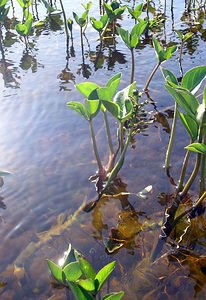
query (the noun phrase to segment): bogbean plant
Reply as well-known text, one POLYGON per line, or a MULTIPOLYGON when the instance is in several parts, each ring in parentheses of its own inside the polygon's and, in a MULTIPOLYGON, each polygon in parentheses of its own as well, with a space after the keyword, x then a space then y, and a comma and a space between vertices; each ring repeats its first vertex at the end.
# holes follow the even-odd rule
MULTIPOLYGON (((55 264, 52 260, 47 260, 49 268, 53 277, 57 280, 59 284, 69 289, 77 300, 89 300, 100 299, 100 294, 103 286, 106 281, 115 268, 115 261, 112 262, 106 265, 96 273, 93 268, 91 264, 82 256, 82 254, 75 249, 70 244, 66 253, 59 265, 55 264)), ((124 292, 120 291, 107 294, 101 297, 102 300, 120 300, 124 296, 124 292)))
POLYGON ((17 0, 22 9, 23 13, 22 22, 18 22, 15 27, 16 30, 19 35, 24 38, 24 39, 26 46, 29 44, 28 39, 28 37, 32 29, 33 17, 31 13, 29 11, 29 7, 31 6, 32 2, 32 0, 17 0))
POLYGON ((176 195, 172 204, 166 212, 166 219, 163 228, 163 237, 166 238, 174 228, 181 218, 188 214, 192 217, 201 214, 205 211, 205 206, 203 202, 206 196, 206 181, 205 177, 206 169, 206 95, 206 86, 204 89, 203 98, 201 103, 195 95, 206 76, 206 66, 199 66, 192 69, 185 73, 180 84, 178 84, 178 81, 175 75, 170 71, 166 69, 161 69, 166 81, 166 87, 169 93, 171 94, 175 101, 174 115, 171 134, 166 157, 166 167, 169 168, 171 152, 175 136, 175 130, 178 116, 187 132, 191 141, 189 145, 185 146, 186 152, 185 157, 184 157, 179 179, 176 190, 176 195), (176 218, 176 213, 180 204, 188 193, 190 188, 199 175, 199 197, 197 201, 193 203, 193 207, 185 211, 176 218), (191 152, 196 152, 196 157, 192 172, 187 180, 185 180, 188 167, 189 156, 191 152))
POLYGON ((85 82, 76 85, 76 88, 82 93, 85 98, 84 103, 72 101, 67 103, 68 107, 76 111, 88 122, 94 151, 98 167, 98 172, 92 179, 96 179, 96 188, 100 197, 106 190, 112 181, 117 175, 123 164, 125 156, 130 140, 132 133, 132 129, 124 126, 125 122, 130 118, 133 112, 133 105, 132 100, 133 93, 136 88, 136 83, 134 82, 122 90, 117 92, 118 87, 121 79, 121 73, 119 73, 110 78, 105 87, 101 87, 95 83, 91 82, 85 82), (107 166, 104 166, 100 157, 94 131, 93 122, 94 118, 101 112, 103 113, 109 150, 110 153, 107 166), (118 124, 118 129, 116 151, 114 147, 107 115, 109 111, 116 120, 118 124))

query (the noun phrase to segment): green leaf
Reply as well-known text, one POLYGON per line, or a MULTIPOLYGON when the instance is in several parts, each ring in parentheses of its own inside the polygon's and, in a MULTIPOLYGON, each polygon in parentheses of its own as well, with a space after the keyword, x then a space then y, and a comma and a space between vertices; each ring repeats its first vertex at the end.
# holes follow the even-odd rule
POLYGON ((95 84, 97 83, 89 82, 85 82, 77 84, 75 86, 87 99, 91 93, 98 88, 99 88, 99 85, 95 84))
POLYGON ((94 279, 96 275, 96 274, 93 268, 89 262, 81 256, 79 256, 78 259, 81 270, 84 275, 87 279, 89 278, 94 279))
POLYGON ((185 42, 193 36, 195 34, 193 32, 189 32, 185 34, 183 38, 184 43, 185 42))
POLYGON ((48 266, 54 278, 61 283, 64 283, 63 276, 63 272, 61 267, 57 265, 52 261, 48 259, 47 260, 48 266))
POLYGON ((85 106, 87 113, 90 117, 90 118, 94 118, 98 113, 100 109, 101 105, 100 101, 98 100, 89 100, 85 99, 85 106))
POLYGON ((130 36, 137 35, 138 38, 140 38, 140 37, 143 33, 145 30, 147 26, 148 22, 146 21, 140 20, 142 21, 140 21, 135 25, 134 26, 132 29, 131 34, 132 35, 130 36))
POLYGON ((78 15, 74 12, 73 11, 73 16, 77 24, 81 26, 80 23, 78 15))
POLYGON ((157 39, 153 37, 152 39, 153 43, 153 45, 157 58, 159 63, 161 63, 161 53, 163 50, 163 49, 160 43, 157 39))
POLYGON ((127 32, 129 31, 122 28, 123 27, 118 27, 117 30, 118 33, 127 47, 130 49, 131 48, 130 41, 131 37, 129 32, 127 32))
POLYGON ((17 32, 20 36, 26 36, 27 34, 27 28, 25 24, 17 23, 19 24, 16 24, 15 28, 17 32))
POLYGON ((100 32, 102 30, 103 26, 102 22, 100 20, 96 20, 94 17, 90 17, 90 21, 92 25, 94 28, 95 29, 100 32))
POLYGON ((134 90, 136 86, 136 82, 134 82, 128 86, 117 93, 114 98, 113 103, 117 104, 119 108, 119 112, 118 113, 119 117, 118 117, 121 122, 123 122, 127 120, 131 115, 133 110, 133 106, 131 101, 130 98, 133 94, 133 90, 134 90))
POLYGON ((201 143, 193 143, 189 145, 184 148, 194 152, 204 154, 202 155, 206 155, 206 145, 201 143))
POLYGON ((85 107, 82 103, 73 101, 74 102, 70 101, 72 102, 68 102, 67 105, 67 106, 77 112, 87 120, 89 120, 89 116, 88 115, 85 107))
POLYGON ((120 117, 120 110, 119 106, 115 103, 111 101, 103 100, 102 98, 102 102, 105 108, 117 119, 121 118, 120 117))
POLYGON ((181 86, 187 89, 193 94, 195 94, 198 90, 203 80, 205 79, 206 75, 206 66, 197 66, 199 67, 195 67, 186 72, 182 79, 181 86))
POLYGON ((161 70, 164 77, 166 81, 169 81, 175 84, 176 85, 178 85, 178 81, 176 76, 170 71, 168 69, 164 68, 161 67, 161 70))
POLYGON ((122 291, 118 292, 114 292, 106 295, 101 299, 104 300, 118 300, 122 299, 125 293, 122 291))
POLYGON ((87 291, 91 291, 90 292, 95 290, 95 281, 92 279, 90 278, 86 278, 88 279, 82 279, 78 280, 77 284, 78 282, 78 286, 79 285, 87 291))
POLYGON ((136 20, 140 17, 141 13, 142 15, 143 3, 141 3, 137 5, 133 11, 131 8, 127 7, 128 10, 132 17, 136 19, 136 20))
POLYGON ((176 52, 177 48, 177 46, 172 46, 168 47, 168 48, 164 50, 164 60, 167 60, 172 57, 172 55, 176 52))
POLYGON ((110 78, 106 85, 107 88, 109 88, 109 91, 111 99, 113 98, 119 85, 121 79, 122 73, 117 73, 117 74, 110 78))
POLYGON ((92 300, 96 299, 94 298, 86 291, 80 286, 79 286, 75 283, 73 282, 69 282, 68 284, 76 300, 92 300))
POLYGON ((182 114, 184 113, 179 112, 179 115, 181 120, 183 124, 190 136, 193 142, 197 137, 198 135, 198 126, 196 121, 187 114, 182 114))
POLYGON ((199 103, 195 96, 187 90, 186 89, 178 88, 174 88, 167 84, 165 86, 169 92, 181 107, 194 119, 196 119, 196 113, 199 106, 199 103))
POLYGON ((97 284, 96 289, 96 291, 99 291, 109 276, 113 271, 115 267, 116 263, 115 261, 112 262, 103 267, 97 274, 95 278, 96 284, 97 284))
POLYGON ((78 262, 72 262, 70 263, 63 268, 63 272, 65 275, 67 280, 70 281, 74 281, 78 280, 81 276, 82 275, 82 271, 81 270, 78 262))

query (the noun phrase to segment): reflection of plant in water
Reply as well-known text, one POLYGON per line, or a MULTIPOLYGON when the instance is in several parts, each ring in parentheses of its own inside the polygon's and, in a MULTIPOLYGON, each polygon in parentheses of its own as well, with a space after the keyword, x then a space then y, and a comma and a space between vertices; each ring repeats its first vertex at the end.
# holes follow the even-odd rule
MULTIPOLYGON (((65 256, 60 260, 59 265, 55 264, 52 260, 48 260, 48 266, 54 278, 62 285, 68 288, 72 293, 77 300, 85 299, 89 300, 100 299, 100 291, 101 291, 104 284, 108 278, 115 268, 116 262, 114 261, 106 265, 96 273, 93 268, 91 264, 84 258, 82 254, 75 249, 70 244, 68 249, 65 253, 65 256)), ((119 300, 124 296, 124 292, 124 291, 111 293, 104 295, 101 299, 104 300, 108 299, 119 300)))

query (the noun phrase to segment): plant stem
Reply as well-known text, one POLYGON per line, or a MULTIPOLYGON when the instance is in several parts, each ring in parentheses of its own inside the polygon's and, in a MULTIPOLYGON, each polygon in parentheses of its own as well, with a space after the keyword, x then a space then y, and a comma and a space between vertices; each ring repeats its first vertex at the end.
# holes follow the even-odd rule
MULTIPOLYGON (((185 198, 184 197, 187 193, 195 179, 199 170, 201 161, 201 153, 197 153, 195 165, 192 173, 190 177, 184 187, 181 193, 179 193, 179 195, 181 198, 185 198)), ((203 120, 202 120, 199 126, 199 132, 197 142, 200 143, 202 142, 202 136, 203 126, 202 124, 203 120)))
POLYGON ((129 49, 131 50, 131 56, 132 60, 130 61, 132 61, 132 65, 131 74, 130 84, 132 84, 134 80, 134 71, 135 67, 134 54, 134 48, 129 49))
POLYGON ((123 123, 120 122, 119 126, 119 130, 120 142, 120 147, 122 153, 124 146, 124 132, 123 123))
POLYGON ((114 154, 114 150, 112 141, 110 129, 108 120, 107 116, 107 112, 105 111, 103 112, 104 118, 104 119, 106 130, 108 142, 110 153, 110 155, 113 155, 114 154))
POLYGON ((101 161, 98 150, 95 136, 93 125, 92 119, 88 121, 89 123, 90 131, 92 140, 93 148, 96 159, 100 174, 104 171, 104 168, 101 161))
POLYGON ((183 185, 185 176, 188 163, 190 154, 190 152, 188 149, 185 155, 181 171, 179 182, 178 181, 177 193, 181 192, 183 188, 183 185))
POLYGON ((146 91, 148 91, 148 87, 155 73, 159 67, 161 63, 158 62, 156 66, 155 66, 148 79, 147 80, 147 81, 143 90, 146 91))
MULTIPOLYGON (((112 170, 108 179, 104 188, 101 193, 101 195, 104 193, 114 178, 116 177, 124 162, 125 155, 131 138, 131 132, 130 130, 127 136, 127 138, 122 151, 120 156, 116 164, 112 170)), ((101 196, 100 197, 101 199, 101 196)))
POLYGON ((165 168, 168 175, 169 172, 170 164, 172 148, 173 147, 174 139, 176 128, 177 119, 178 113, 178 104, 175 100, 174 113, 174 115, 173 120, 171 132, 168 146, 166 154, 165 163, 165 168))

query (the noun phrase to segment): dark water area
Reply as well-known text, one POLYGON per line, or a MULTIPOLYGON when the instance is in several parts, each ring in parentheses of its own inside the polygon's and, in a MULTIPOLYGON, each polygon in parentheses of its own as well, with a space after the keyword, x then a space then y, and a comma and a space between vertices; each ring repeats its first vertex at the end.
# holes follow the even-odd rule
MULTIPOLYGON (((154 102, 147 105, 146 119, 150 121, 155 116, 155 122, 149 124, 137 135, 129 146, 124 165, 113 187, 115 196, 110 195, 103 197, 92 212, 86 213, 79 209, 83 204, 97 197, 94 186, 88 179, 97 169, 90 138, 88 125, 86 121, 66 106, 67 101, 83 101, 82 97, 74 85, 88 80, 103 86, 115 73, 122 72, 122 79, 119 88, 123 88, 130 83, 131 62, 130 52, 118 36, 112 41, 105 43, 102 56, 97 66, 96 59, 98 52, 98 35, 89 23, 86 33, 89 43, 84 38, 84 54, 81 49, 79 27, 75 23, 73 30, 73 49, 69 44, 69 57, 67 57, 63 17, 59 16, 54 20, 49 20, 43 28, 35 29, 29 39, 32 44, 31 49, 27 50, 14 29, 10 29, 10 23, 2 25, 2 47, 0 62, 0 169, 6 169, 13 174, 4 178, 4 184, 0 191, 0 300, 45 299, 68 299, 65 290, 52 285, 46 259, 58 261, 70 243, 87 257, 96 270, 112 260, 117 260, 116 268, 110 279, 110 291, 124 290, 126 300, 143 299, 206 299, 206 277, 205 268, 206 224, 204 215, 193 220, 193 229, 187 233, 190 238, 184 238, 180 248, 172 248, 171 244, 175 243, 175 237, 171 237, 171 242, 165 243, 157 260, 151 265, 150 257, 158 238, 165 209, 175 188, 167 177, 163 168, 173 115, 174 103, 164 87, 164 79, 159 69, 155 75, 149 87, 149 95, 154 102), (109 255, 105 249, 113 227, 116 228, 126 236, 124 246, 109 255), (145 200, 138 193, 148 186, 152 187, 145 200)), ((174 8, 171 15, 170 1, 167 2, 165 21, 154 34, 164 43, 179 42, 174 30, 193 30, 194 34, 184 47, 182 64, 184 73, 192 67, 206 64, 206 35, 205 12, 204 8, 192 11, 190 15, 185 14, 185 1, 174 1, 174 8)), ((139 92, 143 89, 145 82, 156 63, 156 56, 150 43, 143 41, 135 51, 135 78, 139 92)), ((190 143, 184 128, 178 124, 178 135, 172 155, 172 174, 177 182, 186 145, 190 143)), ((108 154, 102 117, 98 117, 95 123, 95 130, 101 155, 106 162, 108 154)), ((69 1, 64 2, 67 17, 72 17, 72 12, 82 12, 81 1, 69 1)), ((181 76, 177 53, 168 61, 163 66, 176 73, 177 78, 181 76)), ((46 8, 39 2, 33 13, 36 19, 42 20, 46 18, 46 8)), ((126 11, 122 19, 117 21, 124 27, 131 28, 135 23, 126 11)), ((14 2, 15 10, 10 9, 9 18, 14 16, 20 20, 21 10, 18 4, 14 2)), ((99 17, 99 1, 94 1, 89 15, 99 17)), ((164 1, 155 1, 155 8, 161 14, 164 10, 164 1)), ((197 184, 191 188, 191 199, 197 199, 197 184)), ((114 122, 113 136, 116 136, 116 124, 111 118, 110 122, 114 122)), ((136 5, 136 1, 130 2, 123 1, 123 4, 136 5)), ((55 3, 59 9, 61 4, 55 3)), ((144 95, 143 100, 149 99, 144 95)))

